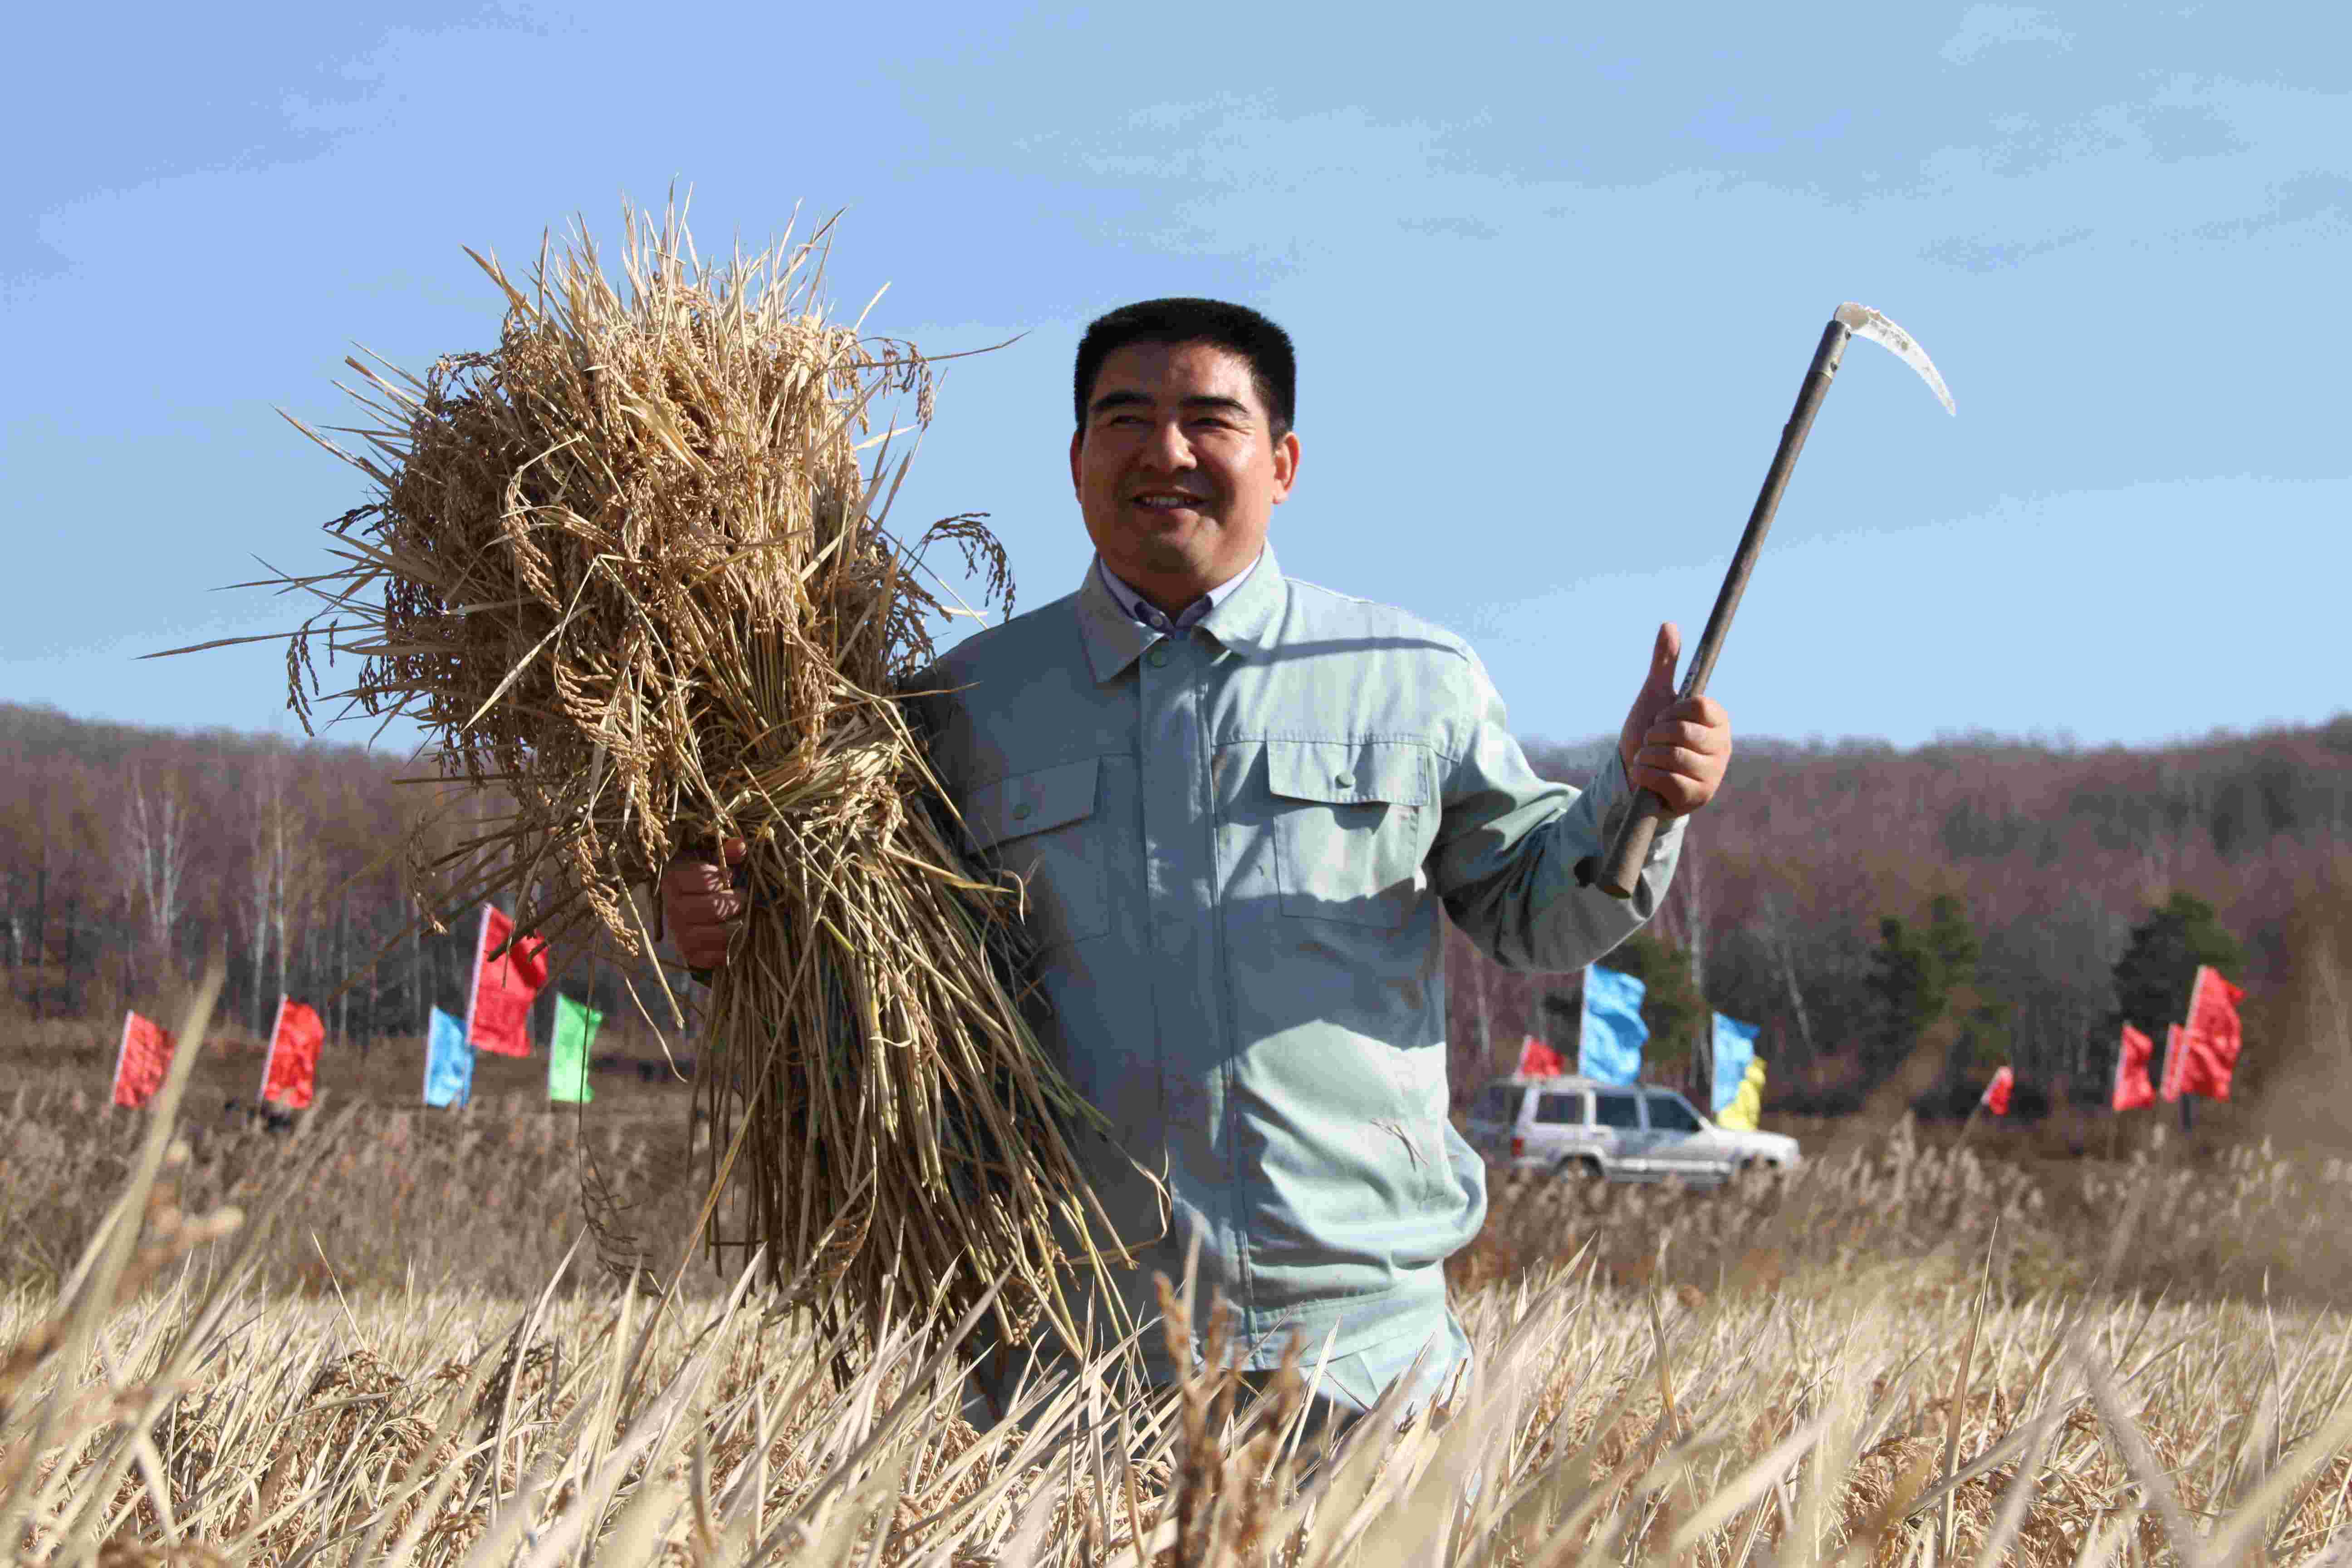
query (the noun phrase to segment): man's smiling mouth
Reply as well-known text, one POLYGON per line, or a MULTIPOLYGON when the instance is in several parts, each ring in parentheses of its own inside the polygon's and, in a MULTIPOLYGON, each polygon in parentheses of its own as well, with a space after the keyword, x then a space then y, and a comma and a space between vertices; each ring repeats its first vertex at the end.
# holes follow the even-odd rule
POLYGON ((1200 510, 1202 505, 1202 498, 1175 491, 1149 491, 1131 498, 1131 503, 1153 510, 1200 510))

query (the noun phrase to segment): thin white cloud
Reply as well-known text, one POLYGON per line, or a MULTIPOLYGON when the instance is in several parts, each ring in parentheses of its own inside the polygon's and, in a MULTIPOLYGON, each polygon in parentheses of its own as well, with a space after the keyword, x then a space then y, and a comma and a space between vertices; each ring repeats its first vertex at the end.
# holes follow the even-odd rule
POLYGON ((2053 45, 2062 50, 2071 47, 2074 36, 2054 25, 2046 13, 2030 7, 1991 4, 1972 5, 1961 16, 1957 31, 1940 47, 1941 58, 1955 65, 1968 64, 1992 48, 2021 44, 2040 43, 2053 45))
POLYGON ((2135 101, 2108 104, 2072 118, 2050 121, 2013 115, 1990 122, 1994 134, 1979 144, 1942 148, 1920 162, 1918 177, 1898 198, 1943 234, 1921 247, 1929 259, 1973 271, 1998 270, 2081 246, 2178 248, 2237 244, 2270 227, 2316 224, 2320 232, 2334 234, 2344 217, 2343 193, 2352 175, 2352 94, 2327 94, 2227 79, 2179 76, 2135 101))

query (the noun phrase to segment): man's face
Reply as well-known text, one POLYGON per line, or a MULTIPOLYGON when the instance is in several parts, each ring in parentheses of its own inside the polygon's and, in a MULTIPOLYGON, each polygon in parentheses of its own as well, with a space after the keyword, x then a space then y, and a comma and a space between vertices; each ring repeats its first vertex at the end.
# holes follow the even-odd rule
POLYGON ((1249 567, 1264 546, 1272 507, 1285 500, 1295 479, 1300 447, 1294 432, 1274 440, 1269 417, 1244 357, 1209 343, 1133 343, 1106 358, 1091 388, 1085 424, 1073 438, 1070 456, 1073 481, 1091 540, 1111 571, 1171 612, 1249 567))

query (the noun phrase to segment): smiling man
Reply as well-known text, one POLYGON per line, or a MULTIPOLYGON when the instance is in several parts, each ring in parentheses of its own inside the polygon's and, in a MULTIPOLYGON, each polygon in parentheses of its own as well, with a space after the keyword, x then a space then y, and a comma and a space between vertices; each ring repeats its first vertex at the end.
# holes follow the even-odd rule
MULTIPOLYGON (((1126 607, 1140 602, 1169 617, 1235 588, 1263 553, 1272 508, 1286 500, 1297 472, 1300 446, 1276 387, 1288 370, 1287 339, 1274 339, 1253 357, 1213 341, 1128 342, 1097 353, 1080 349, 1078 425, 1069 445, 1073 483, 1108 585, 1126 607), (1257 356, 1277 361, 1269 374, 1255 369, 1257 356)), ((1254 324, 1271 333, 1273 324, 1235 320, 1231 336, 1241 337, 1254 324)), ((1125 311, 1104 319, 1115 329, 1125 311)))
MULTIPOLYGON (((1532 773, 1478 659, 1460 639, 1412 616, 1285 576, 1266 542, 1271 516, 1299 477, 1293 345, 1254 310, 1209 300, 1161 300, 1122 308, 1092 323, 1076 353, 1071 479, 1097 556, 1076 593, 972 637, 943 657, 918 700, 935 763, 983 860, 1025 882, 1045 1037, 1112 1131, 1079 1141, 1107 1211, 1146 1257, 1125 1295, 1136 1321, 1156 1316, 1151 1273, 1178 1277, 1196 1249, 1201 1302, 1215 1290, 1238 1312, 1237 1356, 1253 1371, 1277 1365, 1291 1337, 1331 1352, 1323 1395, 1341 1410, 1366 1408, 1420 1357, 1420 1392, 1439 1387, 1469 1353, 1446 1302, 1443 1261, 1475 1236, 1486 1208, 1484 1168, 1448 1122, 1443 931, 1448 918, 1496 961, 1520 970, 1573 970, 1599 958, 1651 915, 1672 876, 1684 816, 1713 797, 1732 750, 1721 706, 1675 699, 1675 630, 1662 626, 1610 768, 1583 794, 1532 773), (1579 887, 1574 871, 1638 784, 1657 791, 1676 820, 1658 837, 1632 901, 1579 887)), ((688 963, 721 963, 740 903, 716 866, 678 865, 665 880, 666 915, 688 963)), ((1143 1340, 1156 1376, 1168 1373, 1155 1333, 1143 1340)))

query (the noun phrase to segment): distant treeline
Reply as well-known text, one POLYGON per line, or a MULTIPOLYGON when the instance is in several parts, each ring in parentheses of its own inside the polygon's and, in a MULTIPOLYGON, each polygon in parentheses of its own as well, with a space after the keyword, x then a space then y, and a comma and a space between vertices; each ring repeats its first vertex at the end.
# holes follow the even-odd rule
MULTIPOLYGON (((401 782, 430 771, 361 747, 218 731, 169 731, 81 721, 50 710, 0 703, 0 956, 8 967, 0 1014, 60 1018, 164 1005, 173 980, 194 973, 215 946, 228 960, 223 1018, 266 1032, 280 991, 318 1005, 333 1037, 358 1042, 421 1033, 428 1005, 462 1013, 478 928, 478 910, 438 910, 446 932, 419 927, 404 890, 403 858, 420 822, 442 821, 426 841, 451 841, 472 816, 504 811, 501 801, 436 782, 401 782)), ((630 980, 660 1015, 652 965, 583 951, 557 954, 561 989, 606 1012, 609 1034, 628 1035, 630 980)), ((547 1038, 554 988, 542 995, 533 1034, 547 1038)))
MULTIPOLYGON (((1832 1110, 1853 1103, 1923 1041, 1941 1043, 1957 1079, 2013 1062, 2025 1105, 2105 1098, 2118 1010, 2116 967, 2155 910, 2184 894, 2204 903, 2243 955, 2238 980, 2250 987, 2248 1073, 2256 1083, 2294 1026, 2280 1005, 2314 924, 2331 929, 2352 889, 2352 714, 2326 724, 2143 750, 2090 750, 1972 735, 1906 751, 1879 743, 1743 741, 1723 796, 1694 825, 1673 891, 1645 940, 1612 961, 1643 973, 1654 994, 1653 1075, 1698 1086, 1708 1010, 1762 1024, 1771 1104, 1832 1110)), ((412 827, 446 799, 446 785, 399 783, 395 759, 353 746, 80 721, 52 710, 0 704, 0 955, 7 963, 6 1010, 51 1016, 105 1014, 153 992, 158 973, 188 973, 215 943, 229 954, 229 1011, 260 1029, 279 990, 319 998, 341 1036, 414 1035, 426 1005, 460 1006, 475 931, 470 911, 443 911, 451 931, 393 942, 410 920, 397 858, 412 827)), ((1573 1047, 1576 977, 1505 973, 1475 958, 1457 932, 1449 953, 1456 1094, 1510 1062, 1526 1033, 1573 1047)), ((648 990, 651 968, 561 953, 572 965, 563 985, 620 1019, 633 1013, 622 980, 648 990)), ((1532 745, 1538 772, 1580 784, 1601 750, 1532 745)))
MULTIPOLYGON (((1972 734, 1907 751, 1882 743, 1741 741, 1724 793, 1693 826, 1677 878, 1644 947, 1612 960, 1697 999, 1676 1038, 1653 1042, 1652 1071, 1698 1086, 1707 1009, 1764 1025, 1758 1049, 1771 1064, 1767 1105, 1847 1110, 1924 1044, 1941 1047, 1960 1109, 2000 1060, 2015 1064, 2023 1110, 2063 1100, 2105 1103, 2119 1019, 2116 968, 2161 910, 2208 905, 2243 956, 2236 980, 2249 986, 2248 1087, 2299 1045, 2300 953, 2336 935, 2352 883, 2352 715, 2316 727, 2223 736, 2154 749, 2083 749, 1972 734)), ((1458 1080, 1509 1065, 1524 1033, 1573 1043, 1574 979, 1505 974, 1474 959, 1457 934, 1449 971, 1458 1080), (1487 1054, 1478 1054, 1483 995, 1487 1054)), ((1530 747, 1538 772, 1581 784, 1601 751, 1530 747)), ((2159 1038, 2167 1018, 2142 1018, 2159 1038)))

